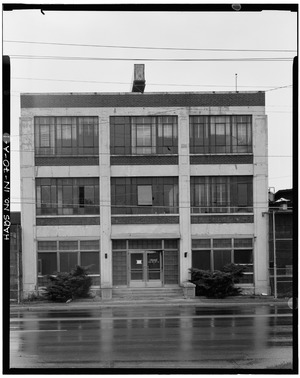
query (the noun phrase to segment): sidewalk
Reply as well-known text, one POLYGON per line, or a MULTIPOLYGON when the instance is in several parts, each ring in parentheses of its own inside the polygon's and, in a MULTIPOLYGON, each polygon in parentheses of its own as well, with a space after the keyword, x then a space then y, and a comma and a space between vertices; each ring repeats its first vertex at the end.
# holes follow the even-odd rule
POLYGON ((40 300, 24 302, 19 304, 15 303, 10 303, 10 311, 18 310, 17 311, 23 310, 27 311, 34 310, 42 310, 83 309, 93 309, 107 307, 143 306, 182 306, 201 306, 205 307, 212 306, 229 306, 252 305, 282 305, 289 306, 289 298, 282 298, 276 299, 272 296, 236 296, 223 299, 210 299, 203 297, 196 297, 192 299, 178 298, 165 298, 153 300, 129 299, 117 299, 103 300, 99 297, 74 300, 68 303, 53 302, 45 300, 40 300))

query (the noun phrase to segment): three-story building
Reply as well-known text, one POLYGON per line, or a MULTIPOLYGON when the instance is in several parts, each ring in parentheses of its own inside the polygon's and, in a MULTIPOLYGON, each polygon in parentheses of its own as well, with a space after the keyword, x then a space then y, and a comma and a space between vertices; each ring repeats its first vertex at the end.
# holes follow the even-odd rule
POLYGON ((47 275, 69 270, 77 264, 90 267, 94 288, 100 290, 104 298, 110 298, 114 287, 178 287, 189 280, 189 267, 213 270, 219 269, 229 262, 247 265, 247 270, 241 284, 248 292, 269 293, 267 220, 261 213, 268 211, 267 126, 264 92, 133 93, 84 93, 22 94, 20 127, 21 143, 21 179, 23 251, 23 287, 25 295, 45 285, 47 275))

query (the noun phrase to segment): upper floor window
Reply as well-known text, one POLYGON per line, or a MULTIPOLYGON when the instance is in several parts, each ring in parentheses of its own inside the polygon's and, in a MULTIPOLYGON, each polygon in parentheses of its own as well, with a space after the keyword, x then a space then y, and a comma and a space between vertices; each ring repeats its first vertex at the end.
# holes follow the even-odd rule
POLYGON ((98 122, 98 117, 35 117, 34 121, 35 133, 35 155, 98 155, 99 151, 98 122))
POLYGON ((228 115, 224 116, 190 116, 190 153, 194 154, 217 153, 252 153, 252 116, 246 115, 228 115))
POLYGON ((179 210, 178 205, 179 200, 178 193, 178 177, 127 177, 121 178, 113 177, 111 180, 111 196, 112 214, 177 214, 179 210))
POLYGON ((206 177, 191 177, 191 205, 192 213, 222 213, 253 212, 253 178, 250 176, 210 176, 206 177))
POLYGON ((36 180, 36 211, 37 215, 54 215, 99 214, 99 178, 64 178, 60 179, 56 178, 40 178, 36 180))
POLYGON ((136 155, 159 154, 178 154, 177 117, 175 116, 162 116, 158 117, 147 116, 125 117, 110 117, 111 143, 111 155, 136 155))

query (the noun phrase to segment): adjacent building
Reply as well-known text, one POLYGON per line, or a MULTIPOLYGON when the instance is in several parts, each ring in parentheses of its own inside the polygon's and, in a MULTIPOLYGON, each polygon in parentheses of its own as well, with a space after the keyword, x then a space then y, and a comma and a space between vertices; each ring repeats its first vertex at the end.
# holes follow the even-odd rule
POLYGON ((15 302, 19 302, 22 298, 22 260, 21 229, 21 216, 20 212, 10 212, 10 220, 11 224, 10 229, 10 301, 15 302))
POLYGON ((298 256, 292 252, 297 251, 297 247, 294 243, 293 234, 293 189, 283 189, 274 193, 274 198, 270 201, 269 214, 269 258, 271 293, 276 296, 280 296, 293 297, 293 275, 293 270, 296 269, 298 256))
POLYGON ((247 270, 241 286, 247 291, 256 294, 269 292, 268 220, 261 214, 268 211, 267 119, 265 112, 265 92, 253 92, 133 93, 86 93, 22 94, 20 127, 21 143, 21 172, 23 271, 23 286, 25 295, 44 286, 48 275, 70 270, 76 264, 89 266, 94 288, 106 298, 112 297, 113 288, 179 287, 189 280, 189 268, 218 269, 230 262, 247 265, 247 270))

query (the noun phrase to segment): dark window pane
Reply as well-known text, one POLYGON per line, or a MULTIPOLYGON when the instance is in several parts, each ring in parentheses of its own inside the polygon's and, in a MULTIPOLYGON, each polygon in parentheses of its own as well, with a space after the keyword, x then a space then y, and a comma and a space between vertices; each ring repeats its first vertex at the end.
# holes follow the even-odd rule
POLYGON ((78 256, 77 252, 62 252, 64 253, 60 253, 60 272, 69 272, 76 267, 77 264, 78 266, 78 256))
POLYGON ((113 252, 112 257, 112 261, 113 281, 113 285, 127 285, 127 252, 125 251, 119 251, 117 252, 113 252))
POLYGON ((85 267, 89 266, 88 274, 99 274, 100 272, 99 252, 82 252, 80 256, 81 256, 81 266, 85 267))
POLYGON ((244 284, 249 284, 253 283, 253 274, 244 274, 242 278, 239 279, 239 283, 244 284))
POLYGON ((143 272, 141 271, 131 271, 131 280, 139 280, 139 281, 143 279, 143 272))
POLYGON ((178 240, 176 239, 165 239, 164 242, 164 249, 177 249, 178 247, 178 240))
POLYGON ((229 250, 221 251, 223 250, 215 250, 214 252, 213 250, 214 266, 214 270, 220 270, 227 264, 231 263, 231 251, 229 250))
POLYGON ((52 274, 56 274, 57 270, 57 255, 55 252, 49 253, 42 252, 44 253, 38 253, 38 274, 45 275, 52 274))
POLYGON ((126 240, 112 240, 112 249, 115 250, 119 250, 117 249, 123 250, 121 249, 126 249, 126 240))
POLYGON ((203 270, 211 270, 210 255, 210 251, 208 250, 204 250, 202 251, 192 251, 192 267, 195 268, 203 270))
POLYGON ((129 249, 161 249, 162 247, 162 240, 158 239, 138 239, 136 240, 129 240, 129 249))
POLYGON ((234 253, 234 263, 237 264, 252 264, 253 262, 253 251, 251 250, 235 250, 234 253))
POLYGON ((248 204, 248 194, 247 196, 248 190, 248 185, 246 184, 239 183, 238 186, 238 206, 247 206, 248 204))

